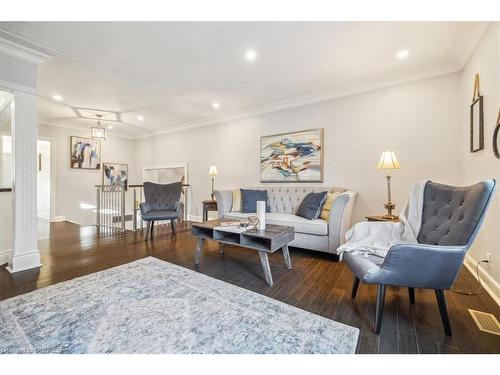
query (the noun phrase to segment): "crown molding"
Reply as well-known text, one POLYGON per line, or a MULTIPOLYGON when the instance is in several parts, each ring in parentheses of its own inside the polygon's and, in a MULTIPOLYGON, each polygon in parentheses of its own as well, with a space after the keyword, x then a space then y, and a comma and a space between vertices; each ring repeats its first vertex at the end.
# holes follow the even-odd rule
POLYGON ((3 80, 0 79, 0 89, 2 89, 11 93, 16 91, 37 95, 37 91, 35 88, 23 85, 18 84, 3 80))
POLYGON ((37 65, 49 60, 52 56, 43 52, 27 47, 21 44, 16 43, 2 37, 0 37, 0 53, 2 53, 17 59, 33 64, 37 65))
POLYGON ((452 58, 459 67, 460 65, 460 71, 464 68, 486 31, 490 25, 495 24, 492 22, 477 22, 480 26, 471 25, 477 23, 475 22, 471 24, 468 30, 466 30, 459 44, 455 48, 452 58))
MULTIPOLYGON (((88 130, 90 130, 85 128, 65 122, 63 123, 59 121, 56 122, 48 118, 43 117, 39 116, 38 120, 38 124, 47 126, 52 127, 50 126, 82 131, 88 130)), ((108 129, 106 129, 106 133, 113 137, 120 138, 135 140, 139 138, 137 137, 129 136, 127 135, 119 134, 108 129)))
POLYGON ((139 139, 144 139, 162 134, 187 130, 204 126, 209 126, 280 111, 345 97, 361 94, 377 90, 405 84, 455 73, 461 71, 463 67, 453 61, 434 65, 422 73, 405 74, 397 78, 387 79, 385 78, 362 83, 349 84, 335 89, 323 91, 316 93, 290 98, 274 102, 260 107, 255 110, 241 114, 217 119, 204 120, 204 119, 183 122, 175 125, 152 129, 150 134, 137 137, 139 139))

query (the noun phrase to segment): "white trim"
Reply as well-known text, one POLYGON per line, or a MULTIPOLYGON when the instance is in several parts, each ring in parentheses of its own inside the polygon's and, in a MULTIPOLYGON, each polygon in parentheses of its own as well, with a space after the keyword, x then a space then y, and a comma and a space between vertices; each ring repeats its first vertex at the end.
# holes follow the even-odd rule
POLYGON ((27 93, 37 95, 37 91, 36 88, 35 88, 28 86, 18 84, 3 80, 0 79, 0 89, 13 93, 11 92, 15 91, 27 93))
POLYGON ((40 140, 50 142, 50 205, 49 220, 52 221, 55 216, 56 206, 56 181, 57 165, 56 152, 57 148, 56 142, 56 138, 50 137, 38 137, 36 141, 40 140))
POLYGON ((0 53, 7 55, 12 57, 29 63, 38 65, 51 58, 52 56, 43 52, 33 49, 17 43, 11 41, 0 36, 0 53))
POLYGON ((317 103, 340 98, 405 84, 436 77, 443 76, 461 71, 464 67, 449 61, 448 63, 438 64, 424 73, 408 74, 402 77, 394 79, 379 79, 371 82, 350 84, 345 86, 312 94, 289 98, 271 103, 260 107, 253 111, 234 116, 224 118, 205 120, 205 119, 189 121, 162 127, 151 129, 149 134, 137 138, 142 139, 152 137, 161 134, 187 130, 199 127, 213 125, 261 115, 317 103))
POLYGON ((50 220, 50 215, 48 213, 40 211, 37 212, 37 217, 42 219, 49 220, 50 220))
MULTIPOLYGON (((77 130, 85 132, 85 131, 89 131, 90 128, 77 125, 61 123, 59 119, 57 123, 48 118, 39 115, 38 120, 39 125, 59 127, 73 130, 77 130)), ((133 139, 133 140, 142 138, 141 137, 137 137, 120 134, 116 132, 106 129, 106 135, 118 138, 133 139)), ((144 129, 145 131, 149 131, 148 129, 144 129)), ((124 124, 121 121, 120 124, 124 124)))
POLYGON ((6 249, 8 250, 0 251, 0 265, 3 265, 9 262, 9 259, 11 251, 10 249, 6 249))
POLYGON ((453 60, 463 69, 469 60, 480 41, 488 28, 493 22, 487 21, 489 22, 477 22, 480 23, 479 27, 472 26, 472 30, 466 30, 462 38, 459 42, 455 47, 453 54, 453 60))
MULTIPOLYGON (((487 267, 483 267, 479 266, 479 273, 481 278, 482 284, 484 288, 497 304, 500 306, 500 285, 491 275, 487 270, 487 267)), ((476 271, 476 265, 477 261, 468 254, 467 253, 464 260, 464 264, 477 280, 476 271)))
POLYGON ((10 273, 14 273, 34 268, 41 267, 40 256, 39 250, 36 249, 29 252, 25 252, 19 255, 15 255, 9 260, 9 264, 6 268, 10 273))
POLYGON ((61 222, 66 221, 66 217, 64 216, 54 216, 51 220, 51 222, 61 222))
POLYGON ((203 221, 201 216, 191 215, 187 215, 187 221, 200 222, 202 222, 203 221))

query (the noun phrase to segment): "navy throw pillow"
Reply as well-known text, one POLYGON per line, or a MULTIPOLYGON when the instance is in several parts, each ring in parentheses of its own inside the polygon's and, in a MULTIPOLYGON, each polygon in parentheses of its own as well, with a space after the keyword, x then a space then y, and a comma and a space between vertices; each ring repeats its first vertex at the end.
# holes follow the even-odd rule
POLYGON ((266 211, 269 212, 269 208, 267 202, 267 190, 260 190, 240 189, 242 197, 242 213, 256 213, 256 201, 266 201, 266 211))
POLYGON ((324 192, 316 193, 311 192, 305 196, 298 209, 296 215, 310 220, 317 219, 320 214, 327 197, 328 192, 324 192))

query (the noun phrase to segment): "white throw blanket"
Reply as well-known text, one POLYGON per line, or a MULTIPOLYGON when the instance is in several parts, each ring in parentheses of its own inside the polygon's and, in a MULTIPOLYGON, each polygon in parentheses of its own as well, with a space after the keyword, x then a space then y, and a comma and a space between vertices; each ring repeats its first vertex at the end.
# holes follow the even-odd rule
POLYGON ((428 180, 416 181, 412 187, 409 198, 399 217, 400 223, 386 222, 361 222, 354 225, 346 234, 346 242, 337 249, 337 253, 341 260, 344 252, 349 252, 354 255, 361 254, 366 257, 369 255, 373 255, 384 258, 391 246, 400 243, 408 243, 412 244, 417 243, 417 237, 420 230, 422 216, 424 189, 428 180))

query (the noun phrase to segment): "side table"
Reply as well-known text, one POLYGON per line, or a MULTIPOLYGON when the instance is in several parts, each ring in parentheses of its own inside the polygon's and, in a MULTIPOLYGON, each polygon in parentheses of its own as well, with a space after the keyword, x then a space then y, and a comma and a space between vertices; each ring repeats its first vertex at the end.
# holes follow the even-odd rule
POLYGON ((383 215, 374 215, 372 216, 366 216, 367 221, 386 222, 399 222, 399 217, 389 218, 388 218, 383 215))
POLYGON ((207 221, 208 219, 208 212, 211 211, 216 211, 218 210, 217 206, 217 202, 214 200, 204 200, 202 203, 203 207, 202 209, 203 221, 207 221))

